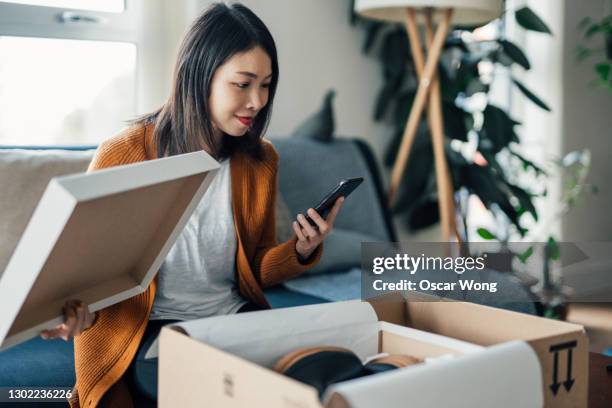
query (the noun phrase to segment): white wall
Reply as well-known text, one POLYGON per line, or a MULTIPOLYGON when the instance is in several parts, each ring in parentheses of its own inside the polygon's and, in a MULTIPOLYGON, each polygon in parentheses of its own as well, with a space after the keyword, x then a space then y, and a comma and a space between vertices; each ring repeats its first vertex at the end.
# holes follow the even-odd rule
POLYGON ((517 28, 513 39, 524 46, 525 51, 532 64, 531 70, 525 72, 516 68, 514 74, 533 91, 549 104, 553 112, 546 112, 537 107, 517 91, 513 91, 513 116, 523 124, 518 128, 522 143, 527 149, 526 154, 541 163, 561 157, 571 151, 589 148, 592 155, 592 167, 588 181, 598 186, 600 190, 599 194, 594 196, 587 194, 582 202, 559 219, 552 216, 560 207, 562 180, 548 179, 548 198, 539 206, 540 212, 539 239, 546 239, 549 233, 553 233, 565 241, 606 241, 612 239, 612 217, 609 210, 612 206, 612 195, 609 179, 612 174, 612 161, 608 160, 612 152, 612 94, 602 89, 593 87, 588 84, 594 77, 592 61, 580 63, 575 58, 577 45, 585 42, 577 25, 587 15, 599 20, 610 8, 611 0, 584 0, 579 2, 572 0, 514 0, 518 7, 525 3, 546 21, 553 33, 553 37, 517 28))
POLYGON ((578 64, 575 59, 576 45, 585 43, 577 27, 581 19, 587 15, 599 20, 606 13, 610 13, 612 0, 585 0, 579 1, 565 0, 565 9, 564 26, 563 81, 564 99, 562 121, 562 150, 566 152, 589 147, 592 155, 592 166, 589 180, 599 188, 599 194, 587 198, 584 202, 569 212, 562 223, 563 239, 570 241, 612 241, 612 159, 612 92, 590 86, 589 82, 596 76, 593 71, 594 59, 578 64))
POLYGON ((199 6, 195 0, 183 0, 172 2, 165 0, 141 0, 142 13, 139 22, 139 29, 141 33, 141 42, 139 46, 139 56, 142 62, 139 66, 139 73, 138 112, 142 114, 155 110, 163 104, 169 95, 172 73, 179 44, 188 26, 197 14, 196 8, 199 6))
POLYGON ((373 103, 382 80, 378 62, 374 59, 361 54, 362 31, 349 25, 348 16, 348 0, 282 0, 244 0, 244 4, 248 6, 266 23, 275 39, 279 54, 280 80, 270 132, 275 135, 289 135, 302 120, 318 108, 327 89, 334 88, 337 92, 335 101, 337 134, 344 136, 358 136, 368 140, 380 157, 388 134, 383 126, 374 124, 372 119, 373 103))
MULTIPOLYGON (((273 115, 268 134, 272 136, 288 137, 302 120, 318 109, 327 89, 334 88, 337 92, 334 105, 336 110, 336 134, 342 137, 359 137, 367 140, 372 146, 377 156, 381 159, 389 134, 386 126, 373 123, 372 116, 374 100, 382 80, 377 60, 360 54, 363 31, 350 25, 348 19, 349 0, 244 0, 244 4, 251 8, 269 28, 276 42, 279 56, 280 78, 273 115)), ((150 27, 153 21, 160 22, 155 30, 146 33, 143 55, 149 63, 145 74, 146 92, 142 97, 141 112, 153 109, 165 100, 169 89, 169 82, 179 42, 187 27, 211 1, 205 0, 185 0, 174 2, 159 0, 150 0, 148 11, 144 16, 150 27)))
MULTIPOLYGON (((546 22, 553 34, 549 35, 525 30, 512 19, 508 20, 511 39, 522 46, 531 64, 531 69, 526 71, 519 67, 513 67, 513 75, 551 107, 551 112, 544 111, 525 97, 516 86, 512 85, 512 117, 522 123, 517 129, 521 142, 522 154, 545 168, 551 167, 551 161, 562 156, 561 142, 563 137, 563 109, 564 87, 563 83, 564 25, 564 13, 563 0, 529 0, 525 2, 518 0, 513 0, 513 7, 516 11, 524 4, 528 6, 546 22)), ((538 198, 535 203, 540 217, 539 225, 530 231, 529 240, 545 241, 551 233, 558 237, 561 232, 561 221, 553 216, 559 207, 561 181, 557 178, 550 178, 540 185, 534 187, 535 191, 545 187, 548 192, 546 199, 538 198)))
MULTIPOLYGON (((377 156, 381 157, 389 133, 385 125, 375 124, 372 119, 373 103, 382 80, 377 60, 361 54, 362 30, 351 26, 348 21, 348 0, 244 0, 244 4, 251 8, 267 25, 275 39, 279 55, 280 77, 272 120, 268 134, 275 136, 289 136, 303 119, 318 109, 327 89, 334 88, 337 92, 335 102, 337 135, 364 138, 372 145, 377 156)), ((185 0, 174 2, 159 0, 148 0, 143 19, 143 29, 147 34, 144 39, 143 54, 147 66, 145 74, 145 92, 142 96, 141 112, 153 109, 165 100, 170 86, 170 79, 178 45, 187 27, 211 1, 207 0, 185 0)))

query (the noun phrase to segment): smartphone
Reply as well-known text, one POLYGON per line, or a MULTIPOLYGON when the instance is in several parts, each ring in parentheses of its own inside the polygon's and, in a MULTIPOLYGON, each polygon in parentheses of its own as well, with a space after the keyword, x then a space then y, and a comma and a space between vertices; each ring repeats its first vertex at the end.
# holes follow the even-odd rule
MULTIPOLYGON (((363 178, 360 177, 341 180, 336 187, 325 196, 314 208, 315 211, 324 218, 326 218, 329 212, 338 198, 342 196, 346 198, 363 182, 363 178)), ((305 218, 312 226, 316 227, 316 224, 306 213, 305 218)))

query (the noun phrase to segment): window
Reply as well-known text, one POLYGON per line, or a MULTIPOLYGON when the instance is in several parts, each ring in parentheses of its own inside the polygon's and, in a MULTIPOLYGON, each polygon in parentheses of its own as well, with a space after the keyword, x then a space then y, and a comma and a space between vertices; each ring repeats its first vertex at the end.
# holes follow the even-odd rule
POLYGON ((87 145, 96 144, 118 132, 136 113, 138 46, 134 5, 137 1, 109 0, 89 1, 67 0, 16 0, 9 2, 0 2, 0 145, 87 145), (84 11, 78 7, 88 7, 84 11))
POLYGON ((96 11, 115 12, 122 12, 124 9, 124 0, 4 0, 4 2, 28 5, 51 7, 76 9, 96 11))

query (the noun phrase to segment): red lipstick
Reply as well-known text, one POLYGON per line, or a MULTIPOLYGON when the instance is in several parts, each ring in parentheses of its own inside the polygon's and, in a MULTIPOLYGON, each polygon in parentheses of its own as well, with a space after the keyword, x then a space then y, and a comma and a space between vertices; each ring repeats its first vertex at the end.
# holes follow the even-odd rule
POLYGON ((253 118, 251 117, 242 117, 238 116, 237 118, 242 124, 246 126, 250 126, 252 124, 253 120, 253 118))

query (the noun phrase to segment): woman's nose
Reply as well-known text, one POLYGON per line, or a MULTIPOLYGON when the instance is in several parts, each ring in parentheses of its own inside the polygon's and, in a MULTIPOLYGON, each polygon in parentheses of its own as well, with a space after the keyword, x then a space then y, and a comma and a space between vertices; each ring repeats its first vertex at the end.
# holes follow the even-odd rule
POLYGON ((259 111, 263 106, 265 103, 263 94, 262 96, 259 91, 254 91, 252 92, 251 92, 249 97, 248 108, 255 111, 259 111))

